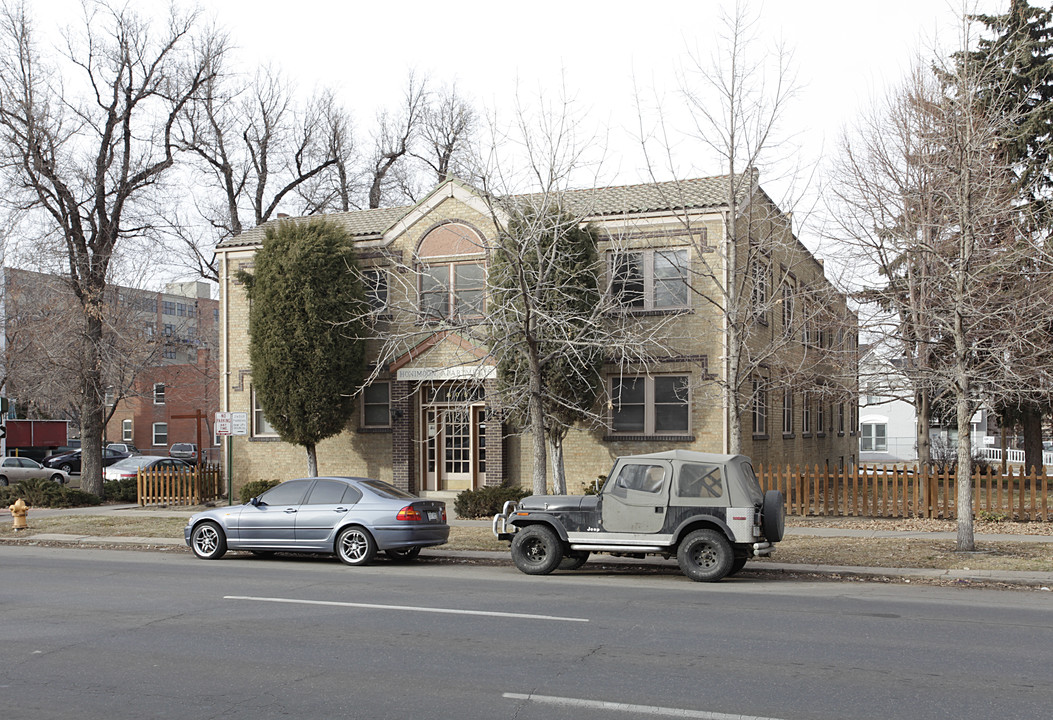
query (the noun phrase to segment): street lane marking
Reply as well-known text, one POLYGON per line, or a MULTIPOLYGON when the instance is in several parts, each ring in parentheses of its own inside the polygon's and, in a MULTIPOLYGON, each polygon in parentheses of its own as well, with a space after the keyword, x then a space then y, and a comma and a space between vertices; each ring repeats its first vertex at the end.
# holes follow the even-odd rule
POLYGON ((590 622, 587 618, 566 617, 532 614, 438 608, 360 603, 329 601, 320 601, 284 598, 245 596, 224 596, 224 599, 293 604, 328 606, 370 609, 395 610, 413 612, 466 615, 483 616, 517 619, 524 619, 545 620, 567 622, 590 622))
POLYGON ((666 707, 629 704, 581 699, 530 694, 504 693, 503 697, 508 699, 529 701, 553 705, 634 713, 653 716, 663 716, 685 718, 693 718, 703 720, 780 720, 777 718, 721 713, 666 707))

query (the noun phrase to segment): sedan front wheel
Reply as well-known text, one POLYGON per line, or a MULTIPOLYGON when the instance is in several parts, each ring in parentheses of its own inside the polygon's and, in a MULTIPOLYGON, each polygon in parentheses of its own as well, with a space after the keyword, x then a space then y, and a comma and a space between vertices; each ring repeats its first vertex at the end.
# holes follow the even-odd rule
POLYGON ((375 556, 377 550, 375 541, 369 533, 363 527, 353 526, 341 531, 336 540, 336 552, 341 561, 348 565, 357 566, 368 564, 375 556))
POLYGON ((218 524, 211 522, 204 522, 195 527, 191 536, 191 547, 196 556, 203 559, 217 559, 223 556, 227 549, 225 535, 218 524))

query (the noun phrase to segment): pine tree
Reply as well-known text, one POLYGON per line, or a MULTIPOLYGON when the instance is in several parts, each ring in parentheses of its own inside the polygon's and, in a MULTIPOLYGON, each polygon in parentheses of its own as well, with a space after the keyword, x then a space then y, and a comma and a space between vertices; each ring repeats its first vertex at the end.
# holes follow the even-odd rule
POLYGON ((354 410, 353 397, 365 374, 365 345, 363 327, 357 318, 364 317, 366 302, 362 281, 352 253, 351 240, 346 231, 330 221, 317 219, 306 222, 284 221, 267 230, 262 249, 256 254, 254 273, 239 272, 251 302, 249 320, 252 381, 264 415, 284 441, 304 446, 308 454, 308 475, 317 476, 316 443, 343 430, 354 410))

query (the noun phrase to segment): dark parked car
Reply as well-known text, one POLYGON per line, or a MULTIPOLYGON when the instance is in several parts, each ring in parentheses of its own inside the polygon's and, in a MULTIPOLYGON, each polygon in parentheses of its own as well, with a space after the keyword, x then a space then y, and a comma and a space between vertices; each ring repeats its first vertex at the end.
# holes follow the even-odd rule
MULTIPOLYGON (((57 469, 67 473, 81 473, 81 449, 61 454, 49 456, 42 463, 45 467, 57 469)), ((102 452, 102 467, 107 467, 121 460, 130 456, 130 454, 103 447, 102 452)))
POLYGON ((599 495, 571 496, 530 496, 516 503, 510 501, 493 520, 493 532, 499 539, 511 541, 511 557, 523 573, 541 575, 560 569, 575 569, 582 566, 593 552, 636 557, 653 554, 676 558, 683 573, 692 580, 713 582, 740 571, 750 558, 770 555, 784 535, 785 497, 777 490, 764 493, 748 458, 740 455, 721 455, 680 450, 618 458, 599 495))
POLYGON ((185 528, 185 541, 197 556, 204 559, 218 559, 228 550, 249 550, 257 554, 268 554, 278 551, 335 553, 344 564, 367 565, 381 549, 392 559, 402 561, 414 559, 424 547, 445 544, 449 535, 445 506, 441 501, 423 500, 383 481, 354 477, 322 477, 289 480, 272 488, 245 505, 217 508, 193 515, 185 528))

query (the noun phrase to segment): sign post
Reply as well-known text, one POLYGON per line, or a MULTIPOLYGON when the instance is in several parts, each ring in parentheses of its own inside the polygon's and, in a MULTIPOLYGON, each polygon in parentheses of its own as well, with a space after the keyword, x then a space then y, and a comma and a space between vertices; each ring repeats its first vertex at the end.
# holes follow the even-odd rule
POLYGON ((216 412, 215 417, 215 430, 217 437, 226 436, 226 450, 228 489, 228 505, 232 505, 232 435, 248 435, 248 412, 216 412))

